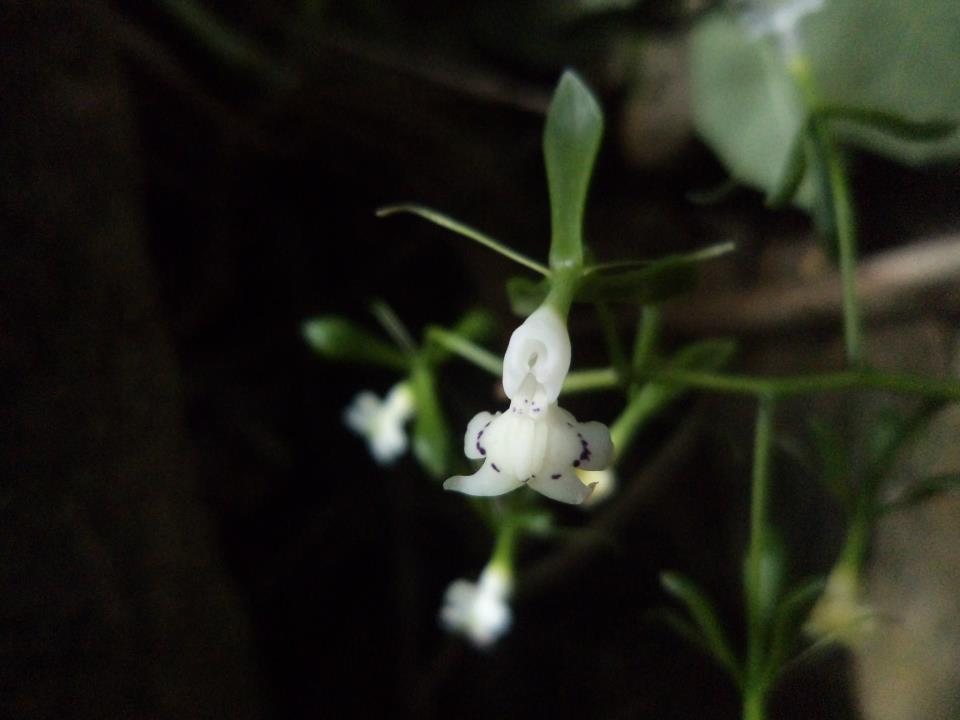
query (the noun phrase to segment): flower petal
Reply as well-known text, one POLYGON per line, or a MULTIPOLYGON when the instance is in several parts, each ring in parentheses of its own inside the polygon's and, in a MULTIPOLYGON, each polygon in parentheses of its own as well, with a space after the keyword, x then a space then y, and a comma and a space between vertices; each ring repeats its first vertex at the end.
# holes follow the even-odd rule
POLYGON ((468 495, 479 496, 495 496, 504 494, 518 487, 522 484, 515 476, 499 469, 496 464, 488 460, 477 472, 469 476, 454 476, 445 481, 443 485, 444 489, 457 491, 468 495))
POLYGON ((488 412, 481 412, 474 416, 468 424, 464 439, 464 452, 467 458, 472 459, 482 459, 486 454, 485 444, 483 440, 483 436, 487 428, 500 413, 494 415, 488 412))
POLYGON ((578 424, 576 427, 578 435, 585 444, 584 449, 588 451, 581 455, 579 467, 585 470, 603 470, 609 467, 613 458, 613 446, 609 430, 606 425, 595 421, 578 424))
POLYGON ((547 497, 562 502, 572 504, 581 504, 590 496, 596 483, 587 486, 582 483, 571 469, 562 472, 550 474, 542 474, 527 482, 528 486, 547 497))

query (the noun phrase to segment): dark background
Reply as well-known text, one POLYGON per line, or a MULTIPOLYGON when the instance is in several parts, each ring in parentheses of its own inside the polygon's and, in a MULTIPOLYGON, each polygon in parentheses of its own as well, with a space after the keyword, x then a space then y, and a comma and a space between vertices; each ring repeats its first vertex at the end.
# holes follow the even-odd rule
MULTIPOLYGON (((599 257, 656 256, 734 237, 741 250, 711 281, 729 290, 751 287, 765 271, 776 281, 781 255, 812 247, 802 215, 764 213, 759 195, 741 190, 706 208, 687 196, 722 183, 725 172, 692 134, 683 88, 682 33, 705 5, 650 2, 641 10, 578 17, 535 3, 482 2, 463 12, 439 2, 213 2, 201 4, 225 25, 214 27, 179 3, 8 1, 0 5, 0 372, 5 381, 0 413, 0 715, 13 718, 510 717, 735 717, 738 699, 718 669, 645 615, 663 602, 656 573, 675 566, 702 581, 737 628, 751 406, 709 399, 687 399, 640 439, 636 462, 657 480, 608 522, 608 540, 572 558, 536 541, 525 547, 514 629, 494 652, 481 654, 440 632, 435 616, 448 581, 477 574, 489 550, 486 532, 459 497, 446 496, 408 460, 384 472, 340 423, 341 410, 361 387, 383 393, 397 378, 370 369, 327 365, 301 341, 300 323, 317 314, 340 313, 376 329, 366 304, 385 298, 417 334, 426 323, 450 324, 471 306, 491 306, 501 325, 489 347, 501 348, 512 326, 501 283, 514 271, 504 261, 413 218, 374 219, 376 206, 413 199, 462 219, 534 256, 545 256, 549 220, 539 143, 545 105, 561 69, 573 64, 594 84, 608 112, 608 130, 591 195, 587 232, 599 257), (660 50, 667 68, 645 76, 641 40, 660 50)), ((867 254, 899 245, 907 234, 948 230, 957 219, 944 209, 960 184, 952 167, 911 172, 863 157, 855 167, 867 254)), ((770 326, 733 328, 745 341, 740 368, 839 360, 835 311, 770 326)), ((791 674, 774 704, 781 717, 852 717, 846 659, 837 653, 791 674)), ((796 548, 796 574, 826 571, 840 540, 836 514, 825 498, 809 499, 800 480, 781 491, 796 548)), ((455 362, 443 370, 445 402, 455 429, 495 397, 490 379, 455 362)), ((584 309, 575 318, 576 365, 604 361, 591 314, 584 309)), ((678 307, 668 340, 678 344, 702 299, 678 307)), ((929 296, 895 307, 894 320, 914 325, 929 296)), ((574 403, 574 411, 609 419, 609 398, 574 403)), ((581 511, 561 511, 563 521, 582 526, 581 511)))

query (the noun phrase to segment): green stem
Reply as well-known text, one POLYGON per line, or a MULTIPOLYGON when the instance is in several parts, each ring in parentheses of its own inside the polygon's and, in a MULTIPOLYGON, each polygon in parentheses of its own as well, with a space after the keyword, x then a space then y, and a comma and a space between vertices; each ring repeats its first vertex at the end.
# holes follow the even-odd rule
POLYGON ((630 367, 617 329, 615 320, 606 302, 596 302, 595 308, 608 350, 608 356, 615 370, 620 382, 625 382, 630 374, 630 367))
POLYGON ((550 275, 550 290, 543 304, 553 306, 562 319, 566 320, 576 292, 583 271, 581 265, 573 265, 555 268, 550 275))
POLYGON ((617 387, 619 382, 617 369, 611 367, 570 372, 567 376, 562 388, 562 393, 567 394, 578 393, 601 390, 608 390, 617 387))
POLYGON ((637 331, 634 349, 632 367, 635 381, 649 366, 654 354, 659 336, 661 321, 660 307, 653 305, 643 305, 639 325, 637 331))
POLYGON ((514 560, 518 535, 517 526, 507 518, 498 528, 493 552, 489 564, 512 575, 514 564, 514 560))
POLYGON ((743 712, 742 716, 743 720, 764 720, 766 717, 766 698, 764 693, 751 691, 746 691, 743 697, 743 712))
POLYGON ((811 375, 786 376, 775 378, 718 374, 702 371, 675 369, 668 369, 649 373, 648 379, 660 382, 667 382, 719 392, 784 397, 824 392, 840 392, 874 390, 952 401, 960 401, 960 382, 927 378, 910 374, 885 372, 863 369, 811 375))
POLYGON ((768 535, 767 511, 769 490, 770 462, 773 434, 772 430, 775 401, 772 397, 763 396, 759 399, 756 424, 751 491, 750 526, 750 537, 745 576, 745 584, 747 611, 747 654, 744 706, 745 718, 749 699, 761 709, 766 686, 763 680, 766 649, 767 626, 764 609, 763 562, 768 535))
POLYGON ((494 375, 499 377, 502 373, 502 359, 498 356, 473 342, 455 333, 440 327, 430 327, 427 332, 427 338, 451 352, 494 375))
POLYGON ((823 180, 829 185, 830 203, 834 216, 842 292, 844 338, 848 363, 853 367, 859 367, 863 364, 862 343, 862 316, 856 282, 857 254, 856 224, 846 164, 827 121, 815 114, 816 108, 820 107, 819 94, 809 65, 801 58, 797 58, 790 65, 790 69, 810 112, 810 135, 826 165, 826 174, 823 180))

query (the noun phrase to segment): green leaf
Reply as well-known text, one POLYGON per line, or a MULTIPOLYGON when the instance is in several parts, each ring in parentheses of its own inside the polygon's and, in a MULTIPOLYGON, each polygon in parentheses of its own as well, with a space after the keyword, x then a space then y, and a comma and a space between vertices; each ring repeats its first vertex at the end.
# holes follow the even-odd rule
POLYGON ((408 370, 410 366, 410 358, 395 347, 366 331, 345 318, 337 316, 325 316, 306 321, 302 327, 303 336, 309 346, 321 355, 328 359, 341 362, 370 364, 402 371, 408 370))
POLYGON ((545 300, 549 292, 549 284, 547 280, 535 281, 522 277, 514 277, 507 280, 506 289, 512 312, 516 315, 526 317, 535 311, 545 300))
MULTIPOLYGON (((775 198, 784 178, 790 177, 791 157, 802 148, 802 134, 807 112, 789 73, 777 56, 763 43, 751 42, 729 13, 712 13, 696 26, 691 37, 691 88, 695 129, 719 157, 734 178, 744 184, 758 188, 775 198)), ((813 187, 809 180, 804 180, 794 194, 796 203, 808 209, 813 203, 813 187)))
POLYGON ((835 105, 825 105, 816 109, 815 114, 822 119, 848 122, 885 133, 895 138, 923 142, 945 140, 955 133, 958 127, 957 122, 948 120, 930 120, 924 121, 914 120, 896 114, 873 109, 835 105))
POLYGON ((491 335, 495 326, 495 322, 490 314, 481 310, 472 310, 467 313, 449 330, 435 326, 429 327, 426 332, 427 342, 425 346, 426 357, 432 365, 447 361, 451 354, 457 354, 497 375, 501 372, 500 359, 476 344, 475 341, 485 339, 491 335))
POLYGON ((428 366, 421 362, 414 367, 411 378, 413 391, 416 399, 416 414, 413 432, 413 451, 416 458, 430 475, 435 478, 443 478, 447 473, 452 444, 448 423, 444 415, 437 392, 434 374, 428 366))
MULTIPOLYGON (((960 156, 960 134, 948 132, 960 119, 960 83, 956 82, 956 69, 960 60, 960 4, 953 0, 831 0, 820 11, 805 18, 799 28, 804 57, 816 85, 816 107, 830 119, 830 129, 841 141, 904 163, 917 164, 960 156)), ((729 12, 707 14, 694 30, 691 45, 691 82, 695 128, 737 179, 776 197, 809 110, 772 41, 750 39, 729 12)), ((808 172, 798 189, 796 204, 811 211, 814 207, 813 175, 816 165, 807 157, 808 172)))
POLYGON ((848 513, 853 512, 852 476, 853 470, 843 440, 831 425, 821 421, 811 420, 809 426, 817 461, 815 475, 848 513))
POLYGON ((780 673, 800 638, 800 629, 810 608, 823 591, 826 583, 824 578, 818 577, 806 581, 799 584, 784 596, 777 609, 774 620, 767 669, 767 683, 772 684, 780 673))
POLYGON ((949 492, 960 492, 960 474, 944 474, 923 479, 907 489, 897 497, 883 504, 879 509, 880 514, 884 514, 910 508, 949 492))
POLYGON ((478 243, 544 276, 550 275, 549 269, 537 262, 514 250, 510 247, 471 227, 440 212, 424 206, 415 204, 400 204, 379 208, 376 212, 377 218, 382 218, 397 214, 413 214, 478 243))
POLYGON ((741 671, 737 658, 730 645, 723 627, 712 604, 699 587, 689 579, 678 573, 672 572, 663 572, 660 576, 661 586, 685 606, 696 627, 699 631, 699 635, 710 655, 740 683, 741 671))
POLYGON ((778 182, 767 195, 766 202, 767 206, 773 208, 781 208, 791 204, 799 191, 807 170, 807 149, 808 139, 805 132, 801 132, 794 138, 792 146, 788 154, 783 174, 778 182))
POLYGON ((597 265, 588 269, 579 283, 575 299, 579 302, 595 302, 604 301, 637 303, 647 305, 656 304, 688 291, 697 283, 699 264, 732 251, 735 247, 733 243, 720 243, 694 252, 669 256, 653 261, 630 261, 597 265))
POLYGON ((573 71, 567 71, 562 76, 555 90, 548 112, 543 138, 543 147, 550 197, 552 238, 550 252, 550 267, 579 266, 583 259, 582 234, 583 217, 589 183, 603 133, 604 119, 599 105, 587 87, 573 71))

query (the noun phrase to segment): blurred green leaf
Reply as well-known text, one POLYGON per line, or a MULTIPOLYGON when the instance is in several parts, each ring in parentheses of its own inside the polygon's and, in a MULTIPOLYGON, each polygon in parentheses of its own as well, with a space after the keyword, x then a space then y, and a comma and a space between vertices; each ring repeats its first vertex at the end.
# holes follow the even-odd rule
POLYGON ((444 415, 437 392, 435 378, 432 370, 423 362, 415 364, 411 377, 413 390, 416 400, 416 413, 413 431, 413 451, 415 456, 427 472, 434 478, 444 477, 447 473, 452 444, 448 423, 444 415))
POLYGON ((960 474, 944 474, 923 479, 909 487, 897 497, 881 505, 878 511, 882 514, 907 509, 928 501, 946 493, 955 492, 960 492, 960 474))
POLYGON ((426 332, 427 342, 424 347, 427 359, 432 364, 442 363, 448 359, 452 353, 456 353, 499 375, 499 357, 493 356, 475 342, 490 337, 496 325, 491 314, 481 310, 471 310, 458 320, 451 330, 434 326, 429 327, 426 332), (496 360, 496 370, 490 360, 496 360))
POLYGON ((676 572, 662 572, 660 578, 662 587, 685 606, 697 630, 697 634, 710 655, 739 683, 742 675, 739 663, 730 645, 723 627, 712 604, 700 588, 691 580, 676 572))
MULTIPOLYGON (((691 85, 694 121, 697 131, 718 155, 733 177, 742 183, 764 190, 771 197, 776 197, 777 191, 791 175, 791 161, 797 152, 803 152, 802 133, 807 113, 788 71, 768 46, 748 39, 741 28, 729 14, 713 13, 704 18, 693 31, 691 45, 691 85)), ((806 178, 793 194, 797 203, 806 208, 812 207, 814 187, 806 178)))
POLYGON ((791 204, 799 191, 807 171, 807 149, 808 139, 805 133, 801 132, 794 139, 788 154, 782 176, 769 192, 766 199, 767 206, 773 208, 781 208, 791 204))
POLYGON ((574 72, 566 71, 558 83, 549 108, 543 138, 543 147, 550 197, 552 238, 549 258, 551 267, 555 267, 581 264, 583 259, 582 234, 583 215, 590 180, 603 132, 604 121, 602 110, 590 91, 574 72))
POLYGON ((534 281, 524 277, 514 277, 508 279, 506 283, 506 290, 512 313, 522 317, 526 317, 536 310, 545 300, 549 291, 549 284, 547 280, 534 281))
POLYGON ((817 462, 814 474, 841 505, 848 514, 853 512, 852 475, 852 466, 843 440, 832 426, 825 422, 813 419, 808 422, 817 462))
POLYGON ((614 301, 636 303, 647 305, 659 303, 688 291, 697 283, 699 264, 735 250, 734 243, 718 243, 690 253, 674 255, 651 261, 629 261, 601 264, 589 268, 580 282, 575 299, 580 302, 614 301))
POLYGON ((767 668, 767 682, 772 684, 780 673, 800 639, 800 629, 810 608, 823 591, 826 584, 824 578, 813 578, 799 584, 784 596, 777 609, 773 624, 767 668))
POLYGON ((914 120, 891 113, 871 109, 836 105, 829 105, 816 108, 816 115, 823 119, 849 122, 882 132, 900 139, 925 142, 947 139, 956 132, 958 126, 956 121, 942 120, 932 120, 924 121, 914 120))
POLYGON ((377 365, 405 372, 410 366, 410 358, 398 349, 356 325, 348 319, 337 316, 325 316, 306 321, 302 328, 303 335, 308 345, 321 355, 328 359, 341 362, 377 365))
MULTIPOLYGON (((830 0, 822 10, 805 18, 800 28, 806 59, 816 83, 820 117, 827 117, 840 142, 852 144, 902 162, 916 164, 960 156, 960 135, 948 132, 960 118, 960 84, 956 80, 956 69, 960 64, 960 4, 953 0, 924 0, 918 3, 901 0, 830 0)), ((776 197, 808 113, 788 71, 768 41, 749 39, 731 14, 717 12, 705 17, 693 32, 691 52, 691 79, 695 127, 737 179, 776 197)), ((795 203, 809 210, 815 207, 811 174, 817 165, 807 156, 808 173, 796 194, 795 203)))

